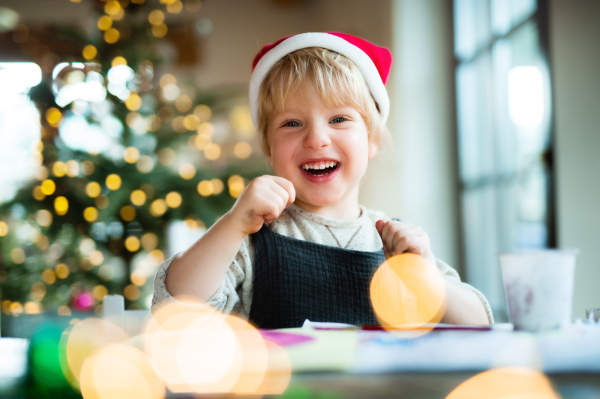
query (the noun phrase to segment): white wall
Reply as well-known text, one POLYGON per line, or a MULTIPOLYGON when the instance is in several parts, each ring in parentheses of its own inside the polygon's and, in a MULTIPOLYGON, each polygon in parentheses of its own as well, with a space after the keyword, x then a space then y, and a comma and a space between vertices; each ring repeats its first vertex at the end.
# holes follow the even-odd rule
POLYGON ((210 18, 214 24, 214 29, 202 47, 203 60, 194 70, 200 86, 206 88, 218 87, 224 85, 239 85, 246 88, 250 77, 252 60, 262 46, 275 41, 283 37, 310 31, 340 31, 357 35, 383 46, 391 46, 391 31, 390 0, 378 0, 374 3, 362 0, 286 1, 297 5, 283 6, 284 0, 219 0, 205 2, 201 12, 202 16, 210 18))
POLYGON ((573 312, 573 318, 584 318, 586 309, 600 308, 600 44, 600 0, 550 0, 550 58, 553 77, 555 121, 555 137, 557 184, 557 220, 559 248, 580 248, 580 254, 577 260, 573 312))

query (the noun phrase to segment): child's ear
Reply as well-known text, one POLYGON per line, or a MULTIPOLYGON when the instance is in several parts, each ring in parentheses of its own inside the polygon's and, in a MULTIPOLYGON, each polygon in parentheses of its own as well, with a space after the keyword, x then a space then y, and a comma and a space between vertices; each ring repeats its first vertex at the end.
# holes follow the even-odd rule
POLYGON ((372 139, 369 139, 369 145, 368 158, 369 160, 373 158, 377 155, 379 149, 379 145, 372 139))

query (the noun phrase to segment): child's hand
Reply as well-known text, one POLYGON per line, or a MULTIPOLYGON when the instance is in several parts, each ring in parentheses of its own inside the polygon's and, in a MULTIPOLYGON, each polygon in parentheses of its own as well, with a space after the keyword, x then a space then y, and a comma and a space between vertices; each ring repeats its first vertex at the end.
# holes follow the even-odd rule
POLYGON ((421 255, 431 261, 435 264, 436 259, 431 250, 428 236, 420 227, 408 224, 403 222, 392 220, 385 222, 381 220, 376 221, 376 228, 382 240, 384 252, 386 259, 407 252, 421 255))
POLYGON ((263 175, 252 180, 237 200, 230 213, 236 221, 244 234, 249 234, 256 233, 262 227, 263 223, 269 223, 278 218, 284 209, 295 201, 295 189, 292 183, 286 179, 278 176, 263 175))

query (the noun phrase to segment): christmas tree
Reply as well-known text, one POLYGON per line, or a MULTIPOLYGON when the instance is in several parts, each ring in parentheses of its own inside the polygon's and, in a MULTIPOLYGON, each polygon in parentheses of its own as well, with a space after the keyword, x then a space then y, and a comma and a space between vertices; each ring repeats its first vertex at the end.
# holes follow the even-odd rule
MULTIPOLYGON (((48 313, 69 315, 73 312, 100 311, 102 299, 106 294, 123 294, 129 308, 147 308, 156 269, 167 254, 168 226, 177 219, 192 229, 204 229, 230 208, 249 180, 264 172, 265 165, 260 157, 243 90, 197 91, 196 82, 176 74, 173 46, 185 46, 185 38, 203 31, 198 23, 191 28, 168 22, 182 10, 201 21, 201 1, 159 0, 94 1, 95 20, 84 22, 89 30, 51 26, 35 32, 23 24, 4 36, 26 51, 33 40, 46 46, 28 54, 43 70, 42 82, 29 92, 40 113, 40 140, 35 145, 36 178, 25 183, 13 198, 0 204, 0 285, 3 314, 48 313)), ((180 59, 187 52, 179 50, 180 59)))

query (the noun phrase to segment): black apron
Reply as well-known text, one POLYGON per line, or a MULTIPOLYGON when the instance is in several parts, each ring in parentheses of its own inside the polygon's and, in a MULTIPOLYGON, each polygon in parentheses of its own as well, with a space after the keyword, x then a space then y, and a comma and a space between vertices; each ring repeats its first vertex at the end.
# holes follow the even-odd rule
POLYGON ((300 327, 306 319, 319 322, 337 322, 357 325, 378 324, 370 299, 370 282, 376 270, 386 260, 383 251, 367 252, 338 248, 287 237, 272 231, 264 224, 260 231, 252 235, 255 248, 253 294, 249 320, 255 327, 266 329, 300 327))

